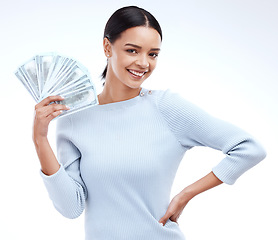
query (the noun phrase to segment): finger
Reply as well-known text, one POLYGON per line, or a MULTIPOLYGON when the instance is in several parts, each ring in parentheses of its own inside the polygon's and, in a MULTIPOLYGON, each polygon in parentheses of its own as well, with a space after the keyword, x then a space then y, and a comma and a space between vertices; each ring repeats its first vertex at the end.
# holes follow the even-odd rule
POLYGON ((159 224, 160 222, 163 226, 167 223, 165 222, 174 214, 170 211, 168 210, 170 209, 168 209, 165 214, 159 221, 159 224))
POLYGON ((177 222, 179 218, 181 213, 175 213, 174 215, 170 217, 170 220, 174 222, 179 223, 177 222))
POLYGON ((49 121, 49 122, 58 116, 63 112, 62 110, 58 110, 58 111, 53 112, 47 116, 47 121, 49 121))
POLYGON ((60 96, 48 96, 48 97, 44 99, 35 106, 35 109, 45 106, 49 105, 50 103, 56 101, 60 101, 64 100, 64 98, 60 96))
POLYGON ((43 108, 45 108, 45 113, 46 117, 47 117, 53 113, 57 111, 69 110, 69 107, 65 105, 59 104, 53 104, 49 105, 43 108))
POLYGON ((47 117, 52 113, 56 111, 63 110, 69 110, 69 109, 66 105, 58 104, 50 104, 52 105, 48 105, 40 108, 36 110, 36 115, 39 115, 37 116, 44 118, 42 117, 47 117))

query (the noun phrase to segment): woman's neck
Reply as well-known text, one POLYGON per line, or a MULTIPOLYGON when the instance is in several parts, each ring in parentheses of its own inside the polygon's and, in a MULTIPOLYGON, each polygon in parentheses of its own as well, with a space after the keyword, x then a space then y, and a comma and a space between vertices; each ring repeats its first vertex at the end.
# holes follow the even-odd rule
POLYGON ((121 84, 114 84, 109 81, 106 80, 103 91, 98 95, 99 104, 101 105, 115 102, 118 102, 130 99, 135 97, 138 96, 142 88, 141 87, 137 88, 131 88, 125 85, 121 84))

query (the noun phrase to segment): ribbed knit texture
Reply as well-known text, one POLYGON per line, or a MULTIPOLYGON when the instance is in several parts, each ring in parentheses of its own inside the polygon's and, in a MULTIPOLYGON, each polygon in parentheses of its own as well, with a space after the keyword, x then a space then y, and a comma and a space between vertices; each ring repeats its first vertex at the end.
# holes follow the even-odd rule
POLYGON ((76 218, 85 210, 85 222, 86 240, 184 240, 185 237, 178 224, 169 219, 164 227, 157 222, 164 215, 170 202, 171 187, 179 165, 186 151, 195 146, 207 146, 221 151, 227 155, 221 162, 212 168, 213 172, 219 179, 228 184, 233 184, 239 176, 262 160, 266 154, 262 146, 247 133, 231 124, 215 118, 189 102, 178 94, 169 90, 155 90, 151 92, 143 87, 139 95, 131 99, 119 102, 95 106, 57 120, 57 153, 61 167, 54 175, 47 176, 40 172, 51 199, 56 209, 64 216, 70 218, 76 218))

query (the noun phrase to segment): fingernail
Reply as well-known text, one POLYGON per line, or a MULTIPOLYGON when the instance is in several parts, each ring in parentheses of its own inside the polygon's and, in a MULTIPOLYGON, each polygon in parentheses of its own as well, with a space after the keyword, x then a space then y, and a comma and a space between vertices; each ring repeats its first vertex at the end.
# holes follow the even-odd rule
POLYGON ((68 110, 70 109, 70 107, 66 105, 65 105, 68 110))
POLYGON ((160 225, 164 226, 163 223, 160 222, 160 225))

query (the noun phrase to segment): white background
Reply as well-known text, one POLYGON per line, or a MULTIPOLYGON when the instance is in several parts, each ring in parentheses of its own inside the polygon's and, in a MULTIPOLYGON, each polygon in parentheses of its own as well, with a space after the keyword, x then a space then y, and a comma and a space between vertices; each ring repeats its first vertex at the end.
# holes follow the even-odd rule
MULTIPOLYGON (((212 239, 217 240, 245 240, 278 239, 277 228, 278 203, 277 184, 277 124, 278 120, 277 107, 278 54, 277 13, 278 5, 276 0, 244 0, 150 1, 134 1, 108 0, 104 1, 74 0, 1 0, 0 15, 1 42, 0 46, 1 136, 1 170, 0 179, 1 185, 0 212, 1 216, 0 239, 6 240, 29 239, 51 240, 66 239, 84 239, 83 215, 78 219, 70 220, 63 217, 54 209, 39 174, 39 163, 31 137, 32 131, 33 111, 35 102, 14 75, 14 71, 19 65, 38 53, 54 51, 76 58, 89 69, 99 92, 101 91, 100 76, 106 63, 102 48, 103 31, 107 20, 116 9, 128 5, 137 5, 150 11, 160 22, 163 32, 163 40, 162 49, 155 72, 142 86, 152 89, 162 89, 171 88, 212 114, 228 121, 246 130, 260 140, 268 154, 265 160, 247 172, 232 186, 222 185, 199 195, 187 205, 179 220, 180 226, 188 240, 212 239)), ((180 166, 173 186, 172 197, 189 184, 207 174, 223 157, 222 153, 208 148, 195 148, 187 153, 180 166)), ((49 140, 55 151, 55 120, 49 128, 49 140)))

